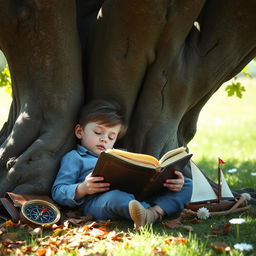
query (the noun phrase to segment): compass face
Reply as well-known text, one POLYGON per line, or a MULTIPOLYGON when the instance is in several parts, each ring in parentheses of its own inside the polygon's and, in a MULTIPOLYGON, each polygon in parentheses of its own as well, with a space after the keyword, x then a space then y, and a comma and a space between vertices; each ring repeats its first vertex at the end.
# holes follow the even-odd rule
POLYGON ((60 218, 60 213, 57 207, 54 205, 46 201, 42 200, 30 200, 23 205, 21 211, 23 216, 29 221, 35 224, 43 225, 44 224, 53 224, 57 222, 60 218))

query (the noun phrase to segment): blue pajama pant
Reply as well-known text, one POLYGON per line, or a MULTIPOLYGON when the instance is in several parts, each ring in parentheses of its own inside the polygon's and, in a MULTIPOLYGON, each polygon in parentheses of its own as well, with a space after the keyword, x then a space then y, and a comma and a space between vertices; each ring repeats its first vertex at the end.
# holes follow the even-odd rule
MULTIPOLYGON (((131 220, 128 207, 130 201, 134 199, 134 195, 129 193, 118 190, 113 190, 97 195, 92 195, 90 199, 80 206, 81 210, 84 216, 90 214, 97 220, 106 220, 110 219, 112 220, 123 219, 123 218, 131 220)), ((177 192, 173 192, 166 189, 166 190, 158 194, 148 198, 140 203, 146 208, 148 208, 155 205, 159 205, 165 212, 167 216, 174 214, 181 211, 184 207, 184 204, 191 199, 192 191, 192 180, 188 178, 185 178, 183 187, 181 191, 177 192)))

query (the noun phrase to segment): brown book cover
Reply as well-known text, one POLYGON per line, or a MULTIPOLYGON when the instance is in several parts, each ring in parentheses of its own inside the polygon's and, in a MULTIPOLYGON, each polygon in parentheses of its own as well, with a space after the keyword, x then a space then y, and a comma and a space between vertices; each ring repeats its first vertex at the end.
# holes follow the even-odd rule
POLYGON ((166 179, 175 178, 174 170, 182 171, 192 156, 192 154, 187 154, 182 146, 182 150, 173 156, 162 162, 151 156, 143 154, 138 154, 117 150, 102 152, 92 173, 92 176, 99 176, 104 177, 104 181, 110 183, 110 189, 117 189, 134 194, 136 199, 143 200, 149 196, 154 194, 164 189, 163 184, 166 179))

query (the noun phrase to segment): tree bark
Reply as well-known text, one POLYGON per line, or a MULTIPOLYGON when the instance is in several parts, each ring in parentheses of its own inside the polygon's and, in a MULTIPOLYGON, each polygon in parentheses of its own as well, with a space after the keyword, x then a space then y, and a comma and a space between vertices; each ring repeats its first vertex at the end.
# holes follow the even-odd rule
MULTIPOLYGON (((83 60, 81 73, 80 53, 77 38, 77 31, 75 25, 75 2, 66 0, 59 1, 30 1, 19 5, 13 0, 0 0, 0 26, 8 28, 8 34, 0 32, 0 47, 5 53, 12 73, 14 97, 9 119, 1 134, 1 162, 0 195, 7 191, 34 193, 49 193, 52 181, 55 175, 60 157, 73 145, 74 141, 71 130, 76 118, 77 111, 82 102, 95 98, 114 99, 123 105, 129 126, 128 133, 121 145, 130 150, 160 156, 168 150, 189 143, 195 135, 198 117, 203 106, 220 86, 240 71, 256 54, 256 37, 255 30, 256 18, 254 14, 256 4, 254 0, 247 1, 246 5, 240 0, 197 0, 193 1, 187 0, 77 0, 77 23, 83 60), (34 177, 40 177, 36 183, 34 177), (83 74, 83 89, 81 80, 83 74)), ((186 175, 190 176, 189 166, 186 175)))
POLYGON ((7 191, 11 191, 19 193, 48 193, 57 170, 60 158, 75 143, 72 134, 72 128, 75 122, 77 112, 83 101, 83 89, 81 71, 81 57, 76 24, 76 7, 74 2, 69 0, 57 1, 22 1, 18 2, 13 0, 7 1, 0 0, 0 24, 1 28, 0 41, 0 46, 7 59, 11 73, 12 78, 13 100, 7 124, 3 128, 1 132, 0 165, 0 195, 7 191))

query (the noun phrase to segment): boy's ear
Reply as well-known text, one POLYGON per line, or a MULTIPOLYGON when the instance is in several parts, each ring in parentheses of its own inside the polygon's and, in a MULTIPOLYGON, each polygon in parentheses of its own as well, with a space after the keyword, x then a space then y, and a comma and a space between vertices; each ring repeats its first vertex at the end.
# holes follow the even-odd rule
POLYGON ((75 127, 75 134, 78 139, 82 139, 83 128, 82 127, 80 124, 77 124, 75 127))

